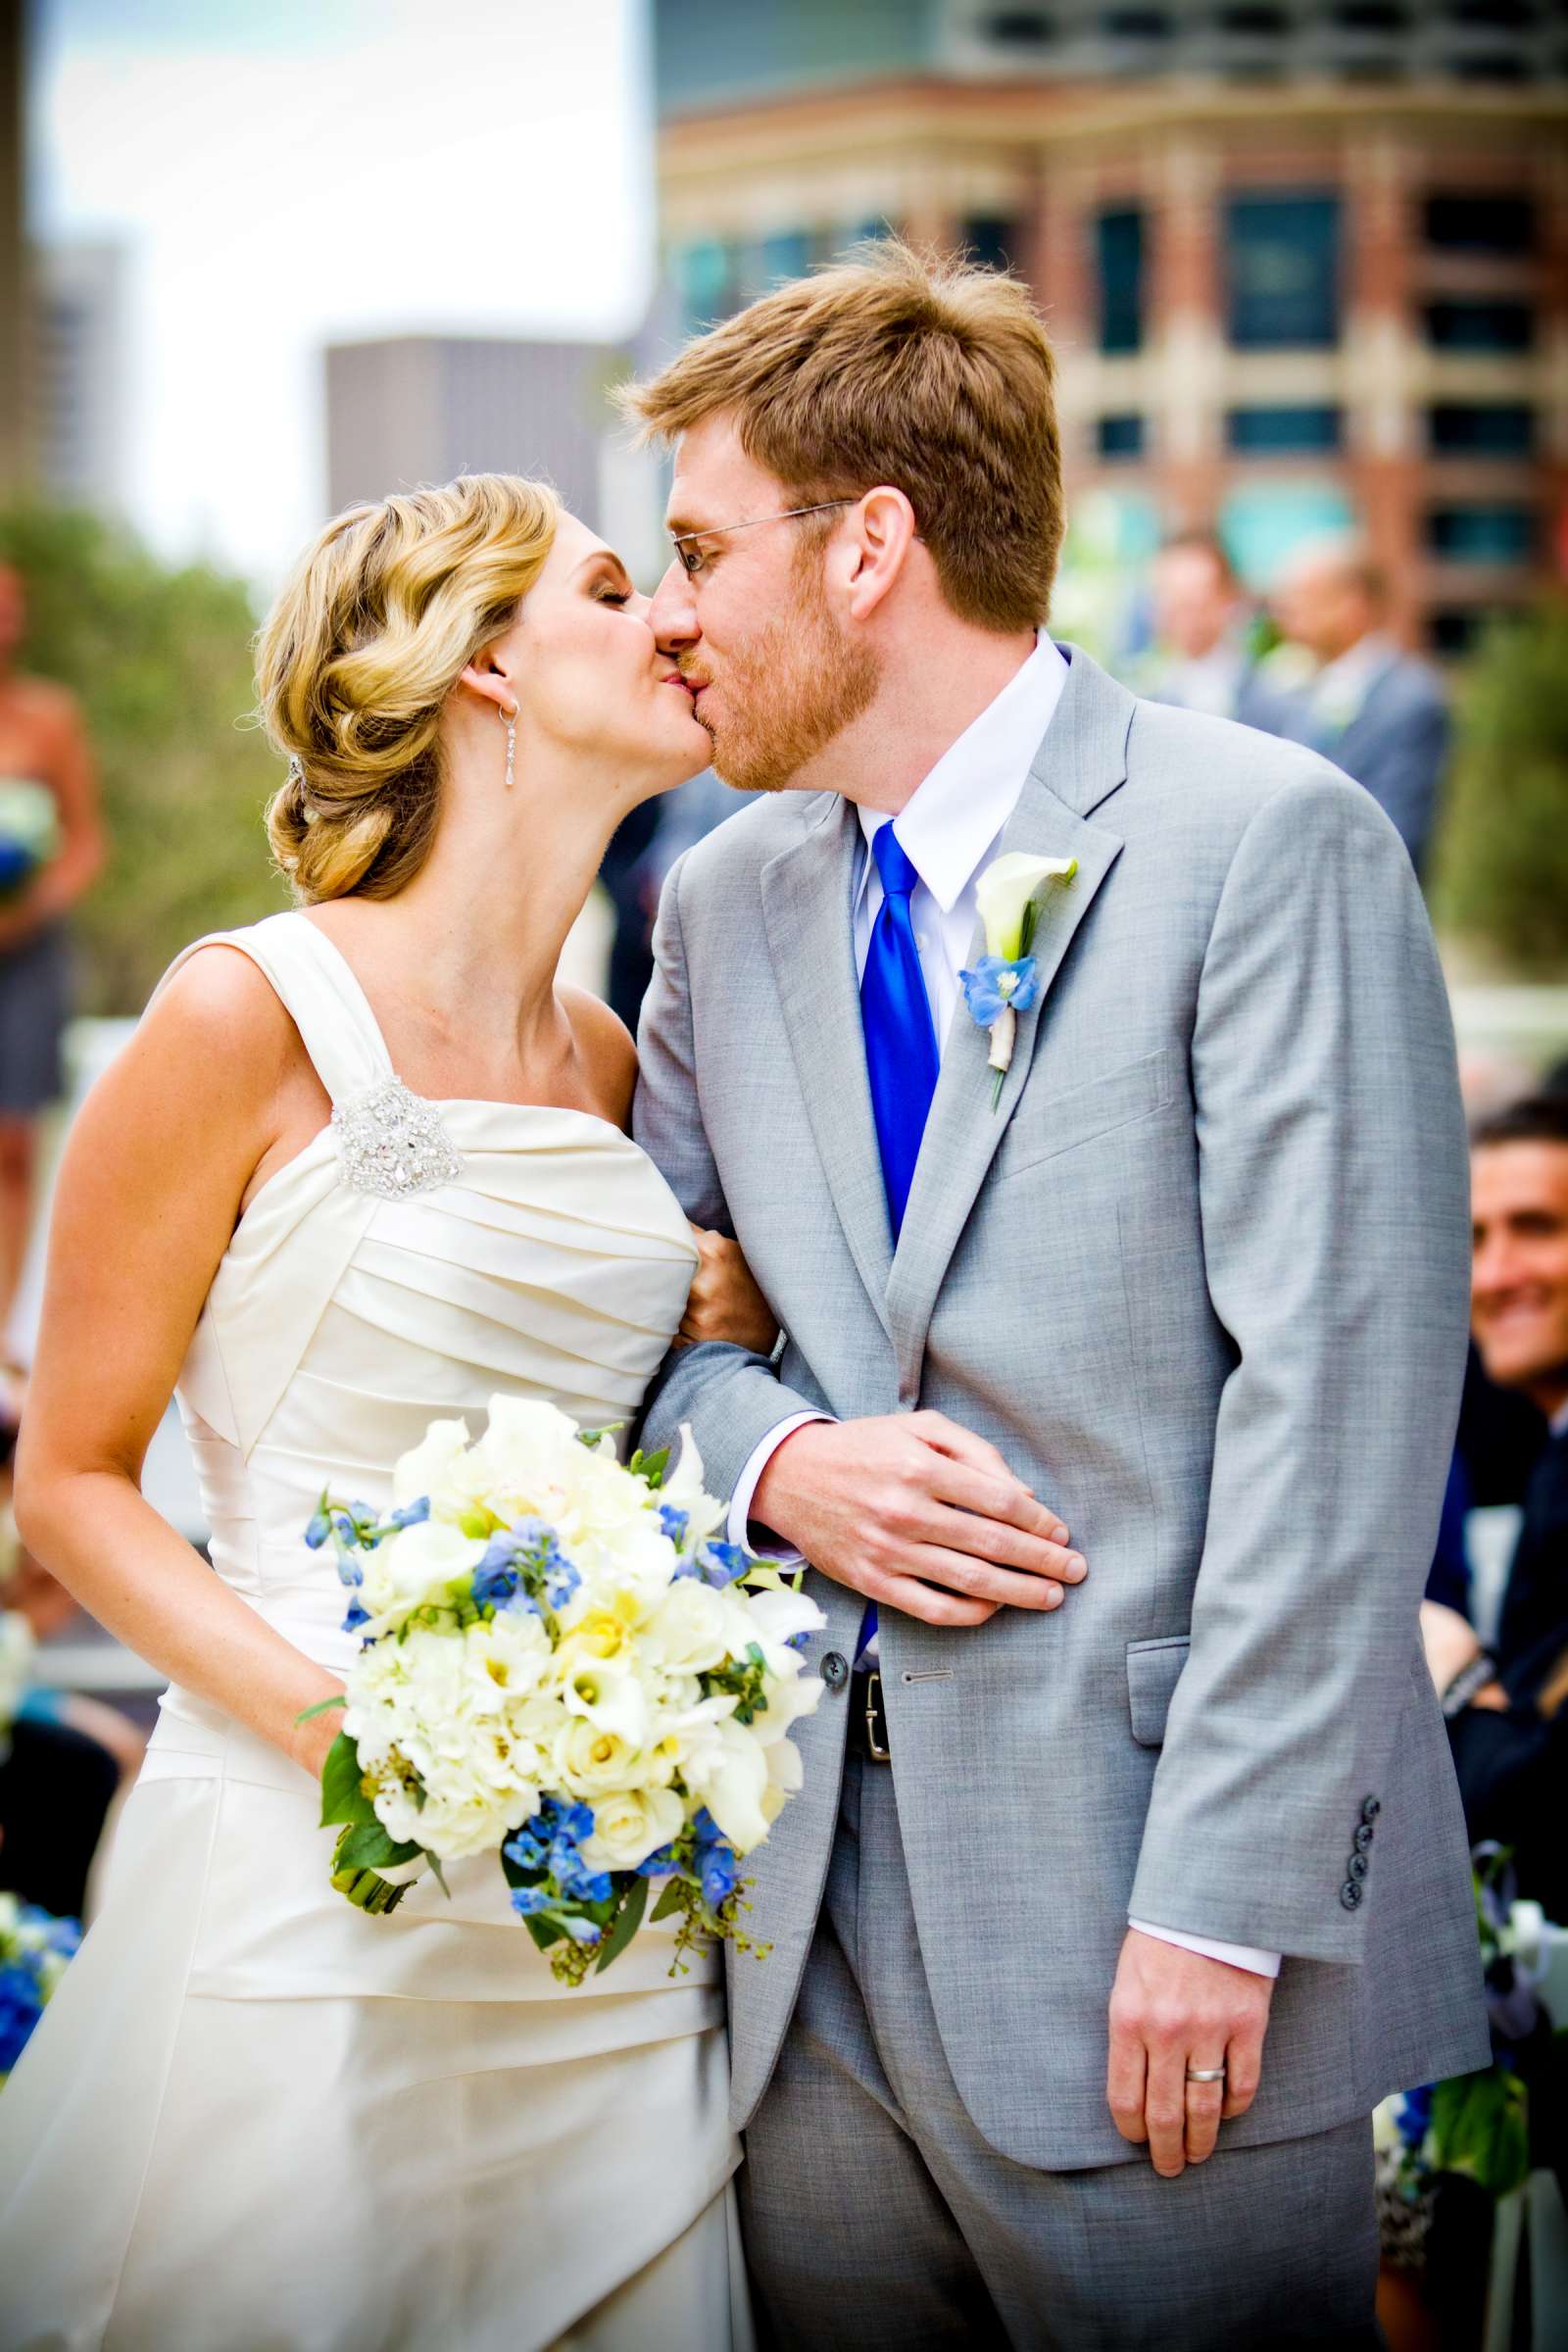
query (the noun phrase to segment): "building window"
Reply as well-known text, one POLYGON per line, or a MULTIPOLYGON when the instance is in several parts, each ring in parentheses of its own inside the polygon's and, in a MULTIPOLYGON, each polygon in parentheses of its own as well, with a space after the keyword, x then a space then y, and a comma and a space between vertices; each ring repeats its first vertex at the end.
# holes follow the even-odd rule
POLYGON ((1001 270, 1011 269, 1015 233, 1013 223, 1006 219, 991 216, 974 216, 963 222, 962 241, 968 260, 981 267, 1001 270))
POLYGON ((1535 416, 1529 405, 1519 403, 1466 404, 1437 404, 1428 411, 1429 446, 1434 457, 1458 456, 1487 459, 1530 458, 1535 447, 1535 416))
POLYGON ((1227 416, 1227 446, 1237 455, 1326 454, 1339 449, 1341 436, 1341 411, 1335 406, 1298 406, 1234 409, 1227 416))
POLYGON ((1527 196, 1461 194, 1435 194, 1427 198, 1423 212, 1427 243, 1439 249, 1505 257, 1526 256, 1534 251, 1536 226, 1535 206, 1527 196))
POLYGON ((1048 12, 1036 9, 1013 9, 994 13, 986 19, 981 29, 984 37, 998 46, 1017 48, 1040 48, 1050 45, 1056 37, 1056 25, 1048 12))
POLYGON ((1145 449, 1145 418, 1141 414, 1129 413, 1102 416, 1098 419, 1096 429, 1098 453, 1105 462, 1142 459, 1145 449))
POLYGON ((1100 213, 1096 223, 1099 310, 1099 349, 1107 355, 1136 353, 1143 345, 1144 215, 1139 209, 1120 209, 1100 213))
POLYGON ((1474 652, 1484 631, 1497 620, 1516 617, 1517 608, 1504 605, 1489 605, 1485 607, 1444 607, 1435 609, 1428 614, 1427 629, 1430 648, 1444 659, 1463 659, 1474 652))
POLYGON ((1248 195, 1234 197, 1226 204, 1224 220, 1230 341, 1237 349, 1333 348, 1339 333, 1339 200, 1331 195, 1248 195))
POLYGON ((1536 554, 1537 516, 1529 506, 1478 504, 1438 508, 1429 512, 1426 520, 1427 543, 1432 552, 1444 561, 1481 564, 1523 564, 1532 562, 1536 554))
POLYGON ((1531 305, 1522 301, 1466 298, 1432 301, 1425 308, 1427 340, 1435 350, 1486 354, 1516 354, 1531 351, 1535 340, 1535 318, 1531 305))

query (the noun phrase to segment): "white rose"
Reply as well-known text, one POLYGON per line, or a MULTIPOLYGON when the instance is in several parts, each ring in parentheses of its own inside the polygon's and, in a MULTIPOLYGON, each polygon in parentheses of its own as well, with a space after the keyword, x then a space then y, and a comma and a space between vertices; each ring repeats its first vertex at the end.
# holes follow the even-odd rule
POLYGON ((652 1615, 641 1637, 642 1652, 658 1667, 671 1674, 690 1675, 718 1667, 731 1650, 724 1596, 690 1576, 677 1581, 652 1615))
POLYGON ((610 1871, 634 1869, 652 1853, 670 1842, 684 1827, 685 1809, 680 1798, 664 1788, 612 1792, 594 1803, 595 1831, 582 1846, 584 1861, 594 1869, 610 1871))
POLYGON ((603 1729, 581 1716, 569 1718, 557 1732, 551 1745, 551 1767, 565 1788, 573 1795, 590 1802, 605 1792, 631 1786, 638 1778, 639 1751, 614 1733, 603 1729))

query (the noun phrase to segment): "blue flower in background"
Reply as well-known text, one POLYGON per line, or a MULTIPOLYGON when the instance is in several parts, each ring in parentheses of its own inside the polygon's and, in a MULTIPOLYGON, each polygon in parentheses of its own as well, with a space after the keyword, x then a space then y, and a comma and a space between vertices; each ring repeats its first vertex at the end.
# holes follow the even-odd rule
POLYGON ((512 1887, 510 1894, 511 1905, 519 1917, 537 1916, 548 1908, 552 1899, 547 1889, 541 1886, 512 1887))
POLYGON ((668 1502, 659 1505, 659 1518, 662 1531, 678 1549, 684 1544, 690 1523, 690 1513, 668 1502))
POLYGON ((564 1915, 562 1923, 570 1939, 577 1944, 590 1947, 598 1944, 602 1938, 602 1929, 592 1921, 569 1915, 564 1915))
POLYGON ((362 1626, 369 1622, 369 1614, 365 1608, 356 1593, 351 1602, 342 1624, 342 1630, 347 1634, 352 1634, 362 1626))
POLYGON ((714 1844, 701 1848, 699 1854, 701 1882, 704 1899, 715 1911, 734 1893, 737 1883, 737 1857, 728 1845, 714 1844))
POLYGON ((540 1868, 546 1859, 548 1847, 544 1839, 535 1833, 534 1826, 531 1822, 519 1830, 503 1846, 503 1854, 517 1867, 525 1870, 540 1868))
POLYGON ((304 1539, 306 1545, 314 1550, 320 1548, 326 1542, 331 1532, 331 1523, 325 1511, 318 1509, 313 1516, 306 1529, 304 1539))
POLYGON ((411 1503, 394 1509, 389 1515, 391 1526, 401 1529, 427 1522, 430 1515, 430 1500, 428 1496, 422 1496, 411 1503))
POLYGON ((678 1867, 673 1845, 665 1845, 647 1856, 635 1869, 635 1875, 649 1879, 668 1875, 678 1867))
POLYGON ((15 2065, 42 2010, 41 1988, 34 1972, 23 1962, 0 1965, 0 2074, 8 2073, 15 2065))
POLYGON ((1010 961, 994 955, 983 956, 973 970, 965 969, 959 974, 968 1010, 977 1024, 988 1029, 1007 1008, 1019 1013, 1029 1008, 1038 994, 1038 964, 1032 955, 1010 961))

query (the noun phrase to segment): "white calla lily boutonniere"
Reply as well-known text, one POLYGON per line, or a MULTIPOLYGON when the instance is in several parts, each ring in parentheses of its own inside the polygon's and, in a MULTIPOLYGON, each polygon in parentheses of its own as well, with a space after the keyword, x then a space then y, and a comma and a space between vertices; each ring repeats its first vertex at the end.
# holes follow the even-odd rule
POLYGON ((1038 911, 1038 894, 1048 882, 1069 883, 1077 870, 1077 860, 1046 858, 1015 851, 994 859, 980 876, 976 891, 978 909, 985 931, 987 951, 975 969, 960 972, 965 1002, 973 1019, 991 1035, 989 1065, 995 1072, 993 1110, 997 1107, 1015 1043, 1017 1014, 1031 1007, 1040 990, 1036 960, 1030 952, 1038 911))

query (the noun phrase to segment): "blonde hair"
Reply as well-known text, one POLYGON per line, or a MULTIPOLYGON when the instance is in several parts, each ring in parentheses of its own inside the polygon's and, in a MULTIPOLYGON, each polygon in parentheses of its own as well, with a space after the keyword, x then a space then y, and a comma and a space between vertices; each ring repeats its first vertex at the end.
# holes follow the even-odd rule
POLYGON ((893 239, 859 250, 851 260, 777 288, 692 343, 655 379, 620 391, 621 406, 651 436, 670 441, 710 416, 728 416, 748 456, 774 475, 794 503, 858 496, 881 483, 907 495, 949 604, 961 618, 1005 633, 1040 624, 1046 618, 1064 524, 1053 350, 1024 287, 1010 277, 956 261, 924 257, 893 239))
POLYGON ((301 901, 311 903, 351 894, 389 898, 411 881, 429 852, 440 803, 439 725, 443 707, 462 670, 487 642, 505 631, 549 556, 561 510, 553 489, 520 477, 490 472, 350 509, 334 518, 306 552, 262 626, 257 645, 257 689, 262 719, 272 745, 290 757, 290 775, 269 805, 266 822, 274 858, 301 901))

